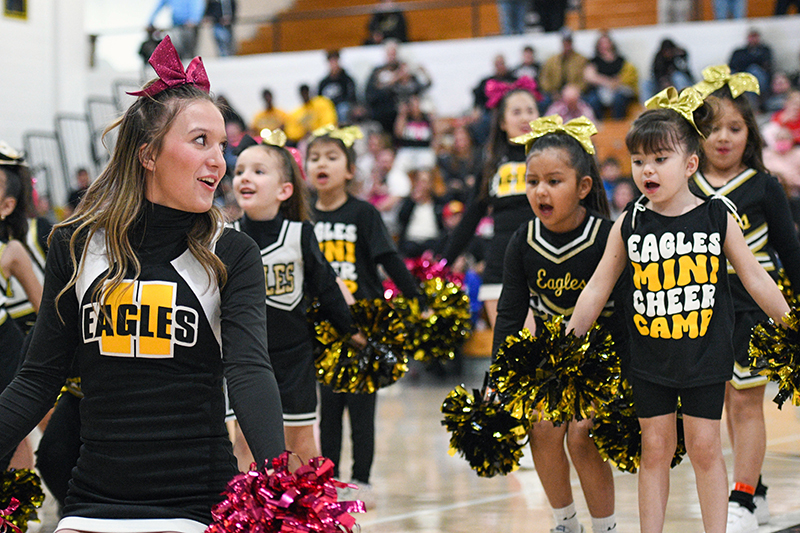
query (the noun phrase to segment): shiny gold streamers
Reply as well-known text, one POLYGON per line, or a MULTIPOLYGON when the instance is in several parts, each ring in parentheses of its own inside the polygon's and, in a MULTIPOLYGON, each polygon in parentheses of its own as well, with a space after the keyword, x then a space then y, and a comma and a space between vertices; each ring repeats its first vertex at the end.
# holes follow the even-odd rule
POLYGON ((480 477, 492 477, 498 474, 506 474, 518 469, 527 432, 524 422, 511 416, 497 400, 494 392, 484 401, 485 391, 474 390, 472 395, 462 386, 458 386, 445 397, 441 410, 445 417, 441 424, 451 433, 450 444, 450 455, 460 453, 469 463, 471 467, 480 477))
POLYGON ((406 336, 403 323, 398 313, 383 299, 369 300, 357 300, 350 308, 356 327, 367 339, 367 345, 360 350, 350 343, 352 334, 341 335, 327 320, 321 320, 318 304, 313 304, 308 317, 312 322, 318 344, 319 352, 315 360, 318 381, 333 388, 336 392, 372 393, 395 382, 408 371, 408 358, 402 351, 406 336))
POLYGON ((770 319, 755 326, 751 337, 749 352, 753 371, 765 376, 771 381, 778 383, 779 391, 773 400, 781 409, 784 402, 791 399, 792 404, 800 407, 800 313, 794 306, 784 319, 788 327, 782 327, 770 319))
POLYGON ((778 274, 777 285, 790 307, 799 307, 797 296, 785 271, 785 269, 781 268, 778 274))
POLYGON ((404 350, 416 360, 426 363, 453 360, 457 349, 462 345, 469 336, 472 328, 469 297, 459 285, 439 277, 425 280, 421 283, 421 290, 425 294, 428 307, 434 313, 425 319, 420 312, 417 299, 398 296, 391 300, 392 305, 402 316, 408 330, 404 350))
POLYGON ((9 515, 4 517, 6 521, 12 523, 23 532, 27 531, 29 521, 39 521, 37 510, 41 505, 44 499, 44 494, 40 478, 33 470, 27 469, 11 470, 2 472, 2 492, 0 496, 0 509, 7 509, 13 497, 19 502, 18 507, 9 515))
MULTIPOLYGON (((598 404, 593 427, 589 431, 601 456, 612 463, 620 471, 636 473, 640 467, 641 459, 641 429, 633 404, 632 392, 627 381, 623 381, 616 396, 609 402, 598 404)), ((680 415, 677 419, 677 428, 678 441, 676 450, 671 463, 672 468, 680 463, 686 452, 682 420, 680 415)))
POLYGON ((573 419, 592 418, 594 411, 593 404, 609 401, 615 395, 620 379, 620 364, 610 334, 596 325, 583 337, 576 337, 573 333, 566 334, 564 316, 556 316, 545 322, 542 332, 534 337, 526 328, 517 336, 509 336, 499 349, 495 363, 490 368, 491 380, 499 392, 510 397, 507 403, 507 408, 515 418, 526 419, 532 423, 544 418, 558 425, 573 419))

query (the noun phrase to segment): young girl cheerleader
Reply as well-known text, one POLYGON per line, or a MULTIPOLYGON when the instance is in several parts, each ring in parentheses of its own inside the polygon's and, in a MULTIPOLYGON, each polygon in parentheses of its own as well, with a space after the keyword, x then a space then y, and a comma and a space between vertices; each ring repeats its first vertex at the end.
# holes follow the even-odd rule
MULTIPOLYGON (((760 264, 773 278, 777 278, 778 265, 782 264, 793 286, 800 284, 800 248, 788 201, 780 182, 768 173, 762 161, 763 144, 756 120, 745 91, 758 90, 758 82, 752 75, 744 73, 731 75, 727 66, 705 68, 703 81, 698 86, 717 110, 710 134, 704 143, 704 157, 699 171, 693 176, 693 185, 697 185, 703 194, 724 196, 735 204, 742 223, 745 240, 760 264)), ((729 436, 733 449, 733 489, 729 498, 728 533, 741 533, 754 531, 769 520, 765 486, 761 484, 760 475, 766 448, 766 428, 763 409, 763 402, 767 378, 758 374, 750 375, 749 340, 752 327, 767 318, 756 302, 747 292, 735 270, 729 264, 728 269, 735 314, 733 337, 735 360, 732 379, 726 386, 725 409, 729 436)))
MULTIPOLYGON (((19 223, 17 231, 25 230, 25 234, 20 235, 12 233, 10 237, 23 243, 30 257, 33 271, 40 285, 43 283, 45 259, 47 247, 47 239, 52 226, 44 217, 35 217, 33 201, 32 178, 23 156, 5 143, 0 140, 0 163, 9 180, 21 183, 23 187, 21 200, 24 201, 23 211, 26 215, 25 224, 19 223)), ((25 335, 29 332, 36 318, 36 313, 33 303, 29 301, 24 289, 16 278, 12 278, 10 295, 7 304, 7 311, 25 335)), ((14 231, 13 227, 9 230, 14 231)))
MULTIPOLYGON (((10 283, 14 278, 18 281, 34 311, 38 312, 42 294, 42 287, 35 275, 31 259, 23 243, 13 237, 20 235, 24 238, 27 232, 26 199, 25 183, 17 173, 10 172, 7 165, 0 165, 0 390, 4 389, 12 380, 19 366, 23 341, 23 334, 6 309, 10 283)), ((9 455, 0 467, 4 470, 8 465, 9 455)))
POLYGON ((80 407, 82 444, 57 532, 146 533, 158 532, 203 533, 212 520, 211 509, 237 471, 224 421, 223 373, 231 402, 258 463, 278 456, 284 449, 279 393, 267 352, 264 277, 258 249, 249 237, 222 227, 222 214, 213 205, 214 191, 225 173, 224 152, 226 140, 223 116, 208 91, 208 79, 199 57, 185 71, 168 37, 159 44, 150 61, 160 78, 146 85, 116 125, 120 131, 108 166, 91 186, 73 216, 55 228, 47 260, 43 301, 23 367, 0 397, 0 455, 12 449, 51 408, 75 360, 80 368, 83 397, 80 407))
POLYGON ((530 122, 538 117, 537 102, 532 92, 524 88, 516 88, 507 91, 500 99, 493 113, 484 169, 482 180, 477 180, 474 198, 463 217, 461 222, 454 231, 443 255, 450 265, 464 251, 472 238, 480 221, 487 213, 491 205, 494 224, 494 234, 489 244, 479 297, 483 304, 492 328, 497 314, 497 303, 502 287, 503 259, 507 244, 514 231, 530 219, 533 213, 526 197, 525 172, 525 152, 523 146, 509 142, 511 138, 518 137, 530 131, 530 122))
POLYGON ((577 335, 585 335, 604 307, 618 278, 625 270, 631 283, 624 304, 630 339, 630 378, 636 411, 641 428, 642 449, 638 489, 641 532, 662 532, 669 489, 669 469, 677 444, 676 409, 680 398, 686 447, 694 470, 704 529, 709 533, 723 533, 726 528, 727 474, 721 446, 720 425, 726 381, 730 379, 733 363, 733 304, 724 267, 726 259, 732 263, 748 291, 767 315, 779 323, 789 308, 772 279, 753 256, 736 221, 728 211, 728 202, 719 197, 701 198, 689 191, 689 180, 698 168, 703 132, 708 132, 714 114, 695 89, 687 88, 679 95, 670 87, 646 102, 647 111, 635 120, 625 140, 631 156, 634 181, 643 195, 613 225, 602 259, 579 298, 568 327, 577 335))
MULTIPOLYGON (((535 216, 512 235, 505 256, 502 291, 497 308, 497 320, 494 331, 494 355, 507 336, 517 334, 523 327, 530 308, 539 324, 555 315, 569 316, 580 293, 600 260, 611 226, 606 195, 593 154, 595 150, 589 137, 598 131, 585 116, 562 125, 560 117, 553 115, 531 122, 531 133, 513 140, 527 143, 526 195, 535 216)), ((575 465, 592 519, 594 533, 616 531, 613 477, 610 464, 604 462, 588 433, 593 421, 588 419, 555 426, 549 421, 534 422, 530 434, 530 443, 534 464, 553 511, 556 527, 551 531, 561 533, 579 533, 584 530, 578 521, 570 483, 570 466, 564 447, 565 436, 572 461, 575 465)), ((613 332, 615 338, 622 338, 626 333, 619 313, 613 313, 613 302, 609 302, 603 311, 603 320, 613 332)))
POLYGON ((246 143, 238 156, 234 172, 233 187, 238 205, 244 210, 244 216, 233 225, 254 239, 259 246, 266 280, 267 344, 281 395, 286 448, 296 454, 305 462, 320 455, 315 442, 313 426, 316 422, 317 395, 311 331, 308 326, 306 297, 317 298, 324 313, 338 331, 349 332, 353 325, 348 305, 338 285, 335 273, 321 252, 308 217, 307 189, 298 165, 290 151, 283 147, 286 141, 282 131, 276 130, 263 138, 262 144, 246 143))
MULTIPOLYGON (((353 141, 362 134, 356 126, 340 129, 329 128, 316 131, 307 148, 306 163, 308 179, 316 191, 317 198, 314 205, 315 233, 323 253, 355 299, 374 299, 383 297, 383 288, 378 269, 380 264, 405 296, 417 298, 423 311, 427 307, 414 279, 405 266, 377 211, 372 205, 349 194, 348 187, 354 176, 356 165, 353 141)), ((342 440, 342 418, 346 407, 350 420, 353 452, 352 481, 361 489, 356 496, 368 506, 375 505, 369 482, 374 453, 376 393, 339 393, 322 384, 320 400, 321 411, 320 430, 322 454, 335 463, 334 477, 338 477, 342 440)))

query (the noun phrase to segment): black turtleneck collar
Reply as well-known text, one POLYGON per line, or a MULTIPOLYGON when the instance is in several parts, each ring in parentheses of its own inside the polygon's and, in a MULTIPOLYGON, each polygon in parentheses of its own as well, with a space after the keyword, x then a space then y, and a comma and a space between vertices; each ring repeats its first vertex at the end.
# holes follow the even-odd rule
POLYGON ((130 233, 131 244, 140 255, 146 255, 151 259, 163 258, 169 261, 182 253, 186 246, 186 236, 200 214, 182 211, 146 201, 130 233))
POLYGON ((249 219, 245 213, 240 222, 241 229, 252 238, 258 245, 262 249, 268 245, 275 241, 275 237, 279 234, 284 218, 282 214, 278 213, 274 219, 260 221, 249 219))

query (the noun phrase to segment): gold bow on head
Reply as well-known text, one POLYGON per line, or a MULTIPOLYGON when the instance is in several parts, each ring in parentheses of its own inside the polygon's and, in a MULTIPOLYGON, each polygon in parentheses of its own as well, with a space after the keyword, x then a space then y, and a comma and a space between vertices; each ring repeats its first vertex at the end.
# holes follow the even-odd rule
POLYGON ((266 128, 260 131, 260 135, 262 139, 262 144, 266 144, 275 146, 280 147, 284 147, 287 141, 287 137, 285 133, 280 129, 271 130, 266 128))
POLYGON ((692 87, 686 87, 679 95, 675 88, 670 86, 660 92, 645 102, 645 108, 649 110, 656 109, 671 109, 678 113, 691 123, 697 132, 705 139, 705 135, 699 130, 694 120, 693 112, 703 105, 703 98, 699 91, 692 87))
POLYGON ((524 135, 512 138, 511 142, 526 145, 526 154, 535 140, 548 134, 553 133, 564 133, 572 137, 577 140, 588 154, 595 155, 595 150, 590 137, 598 132, 594 124, 587 118, 583 116, 573 119, 564 124, 560 115, 550 115, 530 122, 531 132, 524 135))
POLYGON ((748 91, 756 94, 760 94, 760 87, 757 78, 751 74, 747 73, 742 73, 732 74, 729 65, 721 65, 706 67, 702 72, 703 80, 693 86, 700 92, 704 99, 712 93, 721 88, 727 84, 734 99, 743 93, 748 91))
POLYGON ((363 138, 363 134, 361 130, 358 126, 350 126, 342 128, 338 128, 331 124, 317 129, 312 132, 312 136, 315 138, 327 135, 329 137, 341 140, 346 147, 351 148, 355 140, 363 138))
POLYGON ((13 148, 3 141, 0 141, 0 165, 9 165, 26 166, 24 155, 13 148))

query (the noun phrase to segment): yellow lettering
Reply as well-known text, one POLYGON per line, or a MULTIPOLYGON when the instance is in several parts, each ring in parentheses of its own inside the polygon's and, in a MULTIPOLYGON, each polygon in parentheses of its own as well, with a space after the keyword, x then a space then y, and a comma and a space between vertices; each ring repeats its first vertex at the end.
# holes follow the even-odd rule
POLYGON ((330 262, 341 262, 345 261, 345 241, 325 241, 323 252, 326 258, 330 262))
POLYGON ((355 264, 356 260, 355 249, 355 242, 345 242, 345 261, 355 264))
MULTIPOLYGON (((117 313, 120 306, 126 304, 130 305, 134 303, 134 297, 135 283, 129 282, 119 286, 112 292, 107 295, 106 301, 107 309, 111 309, 111 315, 109 318, 114 325, 119 319, 117 313)), ((133 348, 132 343, 132 337, 125 335, 108 335, 104 329, 101 335, 100 343, 101 351, 105 353, 132 355, 133 348)))
POLYGON ((671 289, 676 286, 675 273, 675 259, 668 259, 663 262, 663 268, 664 276, 663 289, 667 290, 671 289))
POLYGON ((707 260, 707 256, 701 254, 696 256, 696 262, 689 256, 681 256, 679 259, 679 272, 677 282, 678 286, 685 286, 691 284, 690 275, 694 279, 694 283, 703 284, 708 282, 707 260))
POLYGON ((719 268, 719 258, 716 256, 711 256, 710 259, 711 268, 711 272, 709 278, 710 283, 715 284, 717 283, 717 275, 719 268))
POLYGON ((667 339, 671 338, 670 334, 669 325, 666 317, 657 317, 653 319, 650 325, 650 336, 654 338, 662 338, 667 339))
MULTIPOLYGON (((148 322, 148 331, 152 332, 152 336, 139 335, 139 353, 143 355, 156 355, 169 356, 171 352, 171 326, 166 326, 167 338, 162 338, 157 335, 159 315, 158 310, 161 307, 172 310, 174 303, 174 287, 170 285, 142 282, 140 288, 141 307, 148 305, 151 309, 148 322)), ((172 312, 170 311, 167 318, 171 320, 172 312)))
POLYGON ((705 336, 707 329, 713 314, 713 309, 702 309, 700 312, 701 318, 700 331, 699 336, 705 336))
POLYGON ((672 318, 673 322, 672 337, 674 339, 681 339, 684 332, 687 332, 689 338, 693 339, 698 337, 698 330, 697 321, 698 315, 697 311, 691 311, 685 319, 682 314, 673 315, 672 318))
POLYGON ((649 331, 647 325, 647 321, 642 315, 637 314, 633 316, 634 323, 641 336, 645 336, 649 334, 649 331))
POLYGON ((634 284, 637 289, 641 289, 643 282, 649 291, 660 291, 662 287, 659 278, 658 263, 650 263, 644 270, 639 263, 633 262, 632 263, 634 269, 633 280, 634 284))

